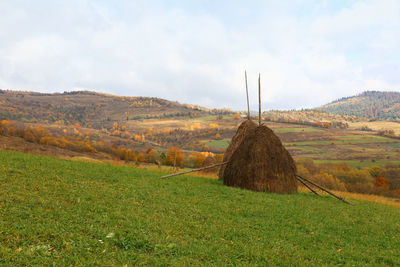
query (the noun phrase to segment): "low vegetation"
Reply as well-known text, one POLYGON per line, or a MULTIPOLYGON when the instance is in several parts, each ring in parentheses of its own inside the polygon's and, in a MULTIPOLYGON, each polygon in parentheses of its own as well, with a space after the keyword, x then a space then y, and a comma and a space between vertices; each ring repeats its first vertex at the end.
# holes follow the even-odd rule
POLYGON ((321 185, 330 189, 345 192, 349 192, 367 194, 372 194, 396 198, 400 198, 400 165, 388 164, 381 166, 369 166, 362 168, 357 168, 347 165, 346 162, 328 162, 316 164, 310 159, 301 159, 297 161, 297 170, 299 175, 308 178, 321 185))

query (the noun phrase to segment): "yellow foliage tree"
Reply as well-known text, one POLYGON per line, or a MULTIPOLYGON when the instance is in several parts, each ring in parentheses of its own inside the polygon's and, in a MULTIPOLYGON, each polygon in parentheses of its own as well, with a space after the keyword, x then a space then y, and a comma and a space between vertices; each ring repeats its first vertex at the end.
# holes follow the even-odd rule
POLYGON ((184 156, 179 147, 170 147, 167 152, 165 160, 165 164, 173 166, 175 162, 175 154, 176 156, 176 166, 178 166, 183 167, 184 163, 184 156))
POLYGON ((135 134, 134 140, 139 142, 140 140, 141 142, 141 136, 137 134, 135 134))
POLYGON ((210 129, 218 129, 219 125, 215 123, 210 123, 209 126, 210 129))

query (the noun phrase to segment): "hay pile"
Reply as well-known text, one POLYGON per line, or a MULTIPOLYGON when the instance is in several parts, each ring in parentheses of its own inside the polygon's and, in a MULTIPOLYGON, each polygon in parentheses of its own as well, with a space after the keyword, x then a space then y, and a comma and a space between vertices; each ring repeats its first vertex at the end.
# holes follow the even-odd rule
MULTIPOLYGON (((237 148, 230 152, 230 160, 223 171, 222 175, 224 184, 230 186, 248 189, 256 191, 262 191, 278 193, 297 193, 296 171, 296 167, 293 159, 287 150, 283 146, 279 138, 267 126, 263 125, 257 127, 254 123, 247 123, 249 128, 245 130, 242 129, 242 136, 236 139, 242 138, 242 141, 235 144, 237 148)), ((237 133, 238 136, 240 126, 237 133)), ((243 127, 246 124, 242 123, 243 127)))
MULTIPOLYGON (((254 122, 250 120, 246 120, 240 124, 236 133, 232 138, 232 139, 229 145, 224 154, 223 161, 224 162, 225 162, 229 161, 232 155, 242 142, 247 134, 257 128, 257 126, 254 122)), ((218 176, 221 181, 223 179, 224 171, 226 167, 226 165, 224 165, 220 167, 220 168, 218 176)))

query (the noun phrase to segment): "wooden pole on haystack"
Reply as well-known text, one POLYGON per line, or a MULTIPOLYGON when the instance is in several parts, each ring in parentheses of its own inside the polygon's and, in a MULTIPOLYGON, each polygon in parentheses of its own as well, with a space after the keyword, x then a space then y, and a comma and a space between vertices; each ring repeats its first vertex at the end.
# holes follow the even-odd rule
POLYGON ((301 179, 300 176, 296 176, 298 181, 300 182, 312 192, 317 195, 320 195, 308 185, 307 186, 306 182, 301 179))
POLYGON ((259 102, 259 127, 261 124, 261 90, 260 79, 260 75, 259 73, 258 82, 258 86, 259 102))
POLYGON ((249 105, 249 101, 248 88, 247 77, 247 73, 245 70, 245 77, 246 93, 247 99, 248 115, 248 119, 250 120, 251 118, 249 105))
POLYGON ((295 175, 302 180, 307 182, 325 192, 336 198, 341 201, 342 201, 347 204, 352 204, 346 200, 345 199, 341 197, 336 195, 327 189, 307 179, 298 175, 295 175))

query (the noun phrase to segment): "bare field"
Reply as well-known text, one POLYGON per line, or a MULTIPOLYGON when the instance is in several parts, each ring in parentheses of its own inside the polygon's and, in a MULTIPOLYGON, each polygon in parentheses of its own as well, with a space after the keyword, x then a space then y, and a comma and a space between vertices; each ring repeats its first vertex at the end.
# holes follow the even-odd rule
POLYGON ((349 128, 352 129, 359 129, 363 126, 367 126, 373 130, 375 131, 384 130, 392 130, 396 133, 394 134, 400 134, 400 124, 399 122, 385 121, 371 121, 373 122, 366 121, 362 121, 364 122, 359 122, 349 123, 349 128))

